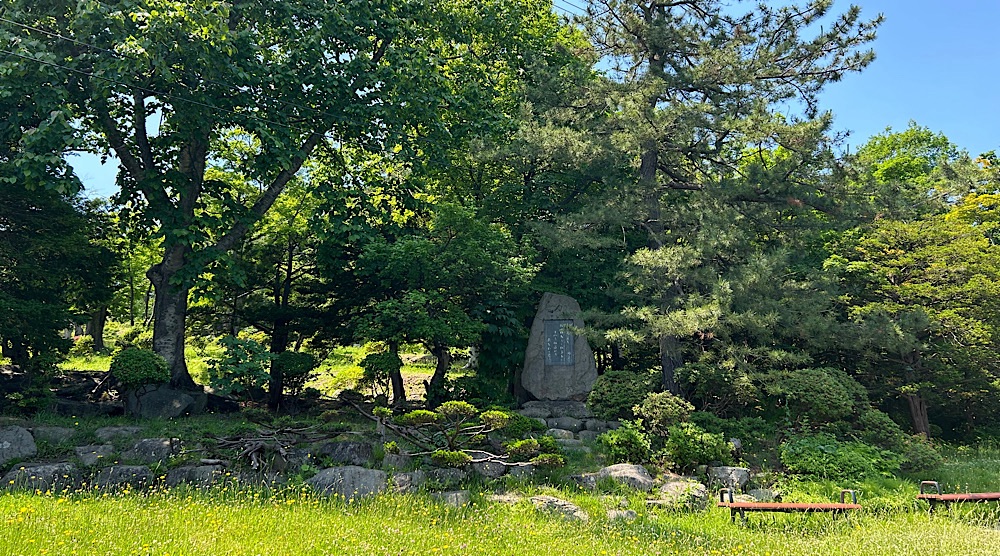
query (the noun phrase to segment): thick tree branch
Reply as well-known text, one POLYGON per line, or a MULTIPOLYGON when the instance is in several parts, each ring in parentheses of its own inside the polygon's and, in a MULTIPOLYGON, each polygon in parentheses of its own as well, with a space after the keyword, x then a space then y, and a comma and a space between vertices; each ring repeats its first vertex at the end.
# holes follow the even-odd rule
POLYGON ((148 139, 146 128, 146 120, 147 114, 144 101, 144 95, 139 89, 133 90, 133 123, 135 140, 138 147, 140 156, 146 172, 154 171, 154 162, 148 139))

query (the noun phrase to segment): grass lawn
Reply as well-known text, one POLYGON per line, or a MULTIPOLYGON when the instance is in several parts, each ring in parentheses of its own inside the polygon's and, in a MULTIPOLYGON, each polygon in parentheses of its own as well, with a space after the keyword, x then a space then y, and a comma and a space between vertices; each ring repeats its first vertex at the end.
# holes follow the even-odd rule
POLYGON ((210 494, 192 493, 102 496, 82 494, 65 497, 12 494, 0 496, 0 555, 42 554, 259 555, 506 554, 633 554, 637 555, 812 554, 995 554, 1000 539, 995 508, 978 515, 942 515, 931 517, 921 511, 886 514, 856 514, 849 519, 820 515, 753 515, 748 526, 730 523, 727 511, 714 508, 706 513, 641 512, 633 522, 610 522, 604 515, 616 501, 589 495, 555 493, 575 501, 593 517, 588 523, 573 523, 536 511, 527 500, 511 506, 475 498, 471 506, 452 509, 421 495, 387 495, 352 504, 290 493, 264 498, 246 493, 218 491, 210 494))

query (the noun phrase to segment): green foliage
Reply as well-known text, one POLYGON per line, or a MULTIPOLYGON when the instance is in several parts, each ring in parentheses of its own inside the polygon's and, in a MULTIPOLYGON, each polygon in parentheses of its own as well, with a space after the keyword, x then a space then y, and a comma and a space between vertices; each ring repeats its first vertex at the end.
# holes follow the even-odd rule
POLYGON ((391 441, 383 443, 383 450, 385 454, 390 454, 397 455, 401 453, 401 449, 396 441, 391 441))
POLYGON ((117 339, 116 346, 116 351, 119 351, 130 348, 152 349, 152 340, 153 336, 152 331, 145 327, 141 326, 134 326, 123 329, 117 339))
POLYGON ((641 419, 643 425, 651 434, 664 437, 668 435, 668 428, 672 426, 687 420, 690 414, 694 410, 694 406, 687 401, 669 392, 649 393, 640 405, 633 407, 633 412, 637 418, 641 419))
POLYGON ((505 444, 505 450, 511 462, 522 462, 527 461, 536 456, 541 452, 540 444, 536 438, 528 438, 526 439, 513 441, 505 444))
POLYGON ((169 382, 170 378, 169 369, 165 360, 160 356, 151 351, 137 348, 130 348, 120 352, 113 357, 108 371, 120 382, 123 388, 132 389, 147 384, 159 384, 169 382))
POLYGON ((626 371, 609 371, 598 377, 587 400, 587 405, 597 418, 608 420, 633 418, 632 408, 642 403, 649 392, 654 388, 655 374, 651 373, 637 373, 626 371))
POLYGON ((711 433, 692 423, 682 423, 668 428, 668 434, 663 453, 676 467, 682 470, 689 470, 698 465, 719 462, 726 464, 732 463, 732 447, 722 434, 711 433))
POLYGON ((797 423, 806 420, 815 423, 823 423, 847 419, 863 404, 867 404, 867 393, 864 387, 838 369, 826 368, 808 368, 804 369, 772 371, 762 377, 765 392, 777 399, 788 408, 792 421, 797 423))
POLYGON ((224 350, 221 359, 210 359, 209 364, 209 378, 211 386, 224 394, 229 394, 241 397, 253 397, 268 383, 270 376, 268 367, 274 356, 260 343, 252 339, 243 339, 232 336, 227 336, 219 340, 224 350))
MULTIPOLYGON (((467 402, 461 401, 449 401, 440 405, 436 410, 443 420, 453 422, 461 422, 469 419, 475 416, 479 412, 476 408, 467 402)), ((498 427, 491 427, 492 428, 500 428, 498 427)))
POLYGON ((439 449, 434 451, 430 456, 433 463, 438 466, 442 467, 461 468, 468 464, 472 461, 472 457, 467 453, 460 451, 439 449))
POLYGON ((307 382, 312 378, 318 365, 316 357, 310 353, 302 352, 284 351, 275 357, 272 364, 280 367, 285 391, 290 395, 297 396, 301 394, 307 382))
POLYGON ((940 452, 922 435, 916 435, 906 438, 902 452, 902 460, 900 464, 900 471, 911 475, 926 474, 941 467, 945 461, 940 452))
POLYGON ((415 410, 399 416, 396 420, 396 422, 403 425, 414 427, 436 423, 441 419, 441 415, 436 412, 428 410, 415 410))
POLYGON ((641 425, 637 422, 625 420, 618 429, 608 431, 598 436, 597 440, 611 462, 616 463, 628 463, 641 464, 650 461, 651 451, 650 440, 641 429, 641 425))
POLYGON ((726 412, 754 401, 759 393, 747 369, 730 361, 694 362, 687 363, 676 370, 676 379, 688 392, 687 398, 706 411, 726 412))
POLYGON ((403 363, 399 355, 389 350, 367 354, 360 363, 363 370, 362 378, 358 382, 358 387, 369 389, 373 396, 388 396, 391 389, 389 383, 391 375, 399 372, 402 367, 403 363))
POLYGON ((864 477, 890 476, 900 469, 901 457, 893 453, 858 441, 840 441, 827 434, 795 436, 781 444, 779 450, 782 463, 789 472, 838 480, 845 480, 864 477))
POLYGON ((899 425, 883 412, 875 409, 868 409, 859 415, 856 423, 858 439, 863 442, 889 450, 899 452, 907 443, 907 437, 899 425))
POLYGON ((95 354, 94 349, 94 338, 89 335, 82 336, 73 338, 73 344, 70 348, 68 354, 71 357, 80 357, 84 358, 93 356, 95 354))
POLYGON ((501 432, 505 436, 517 439, 522 438, 533 432, 543 432, 547 430, 547 426, 533 418, 526 417, 514 411, 505 411, 508 418, 508 422, 501 432))
POLYGON ((530 460, 530 463, 537 467, 546 469, 559 468, 565 466, 566 460, 563 455, 554 453, 543 453, 536 456, 530 460))
POLYGON ((514 412, 508 412, 496 410, 488 410, 481 413, 479 417, 480 422, 491 429, 497 430, 506 428, 509 424, 511 420, 511 414, 514 412))

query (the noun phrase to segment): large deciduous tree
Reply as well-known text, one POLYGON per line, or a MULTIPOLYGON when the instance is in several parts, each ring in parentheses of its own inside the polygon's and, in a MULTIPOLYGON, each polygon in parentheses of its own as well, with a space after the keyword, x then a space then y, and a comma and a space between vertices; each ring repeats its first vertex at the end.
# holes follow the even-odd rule
POLYGON ((29 91, 45 91, 36 99, 46 119, 25 132, 24 168, 32 179, 54 168, 66 174, 57 161, 66 148, 83 148, 120 159, 121 200, 147 220, 162 239, 163 257, 147 273, 155 288, 154 349, 169 362, 174 386, 194 387, 184 360, 184 332, 190 286, 208 263, 236 246, 271 206, 317 148, 347 144, 403 159, 411 155, 432 156, 438 146, 489 125, 494 92, 513 83, 525 49, 544 48, 557 24, 545 2, 376 0, 368 2, 171 0, 69 1, 5 0, 0 36, 7 56, 0 65, 0 93, 5 103, 29 91), (232 195, 229 180, 213 179, 207 172, 221 143, 244 145, 238 178, 256 188, 256 195, 242 198, 232 195))

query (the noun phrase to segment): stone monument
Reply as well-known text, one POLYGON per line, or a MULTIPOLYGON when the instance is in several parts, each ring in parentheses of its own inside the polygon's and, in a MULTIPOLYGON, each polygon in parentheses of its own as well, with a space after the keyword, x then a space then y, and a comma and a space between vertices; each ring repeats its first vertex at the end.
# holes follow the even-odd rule
POLYGON ((526 392, 538 400, 585 400, 598 376, 594 355, 584 336, 575 333, 573 329, 581 329, 584 325, 579 304, 571 297, 545 292, 541 300, 531 328, 521 379, 521 384, 526 392))

